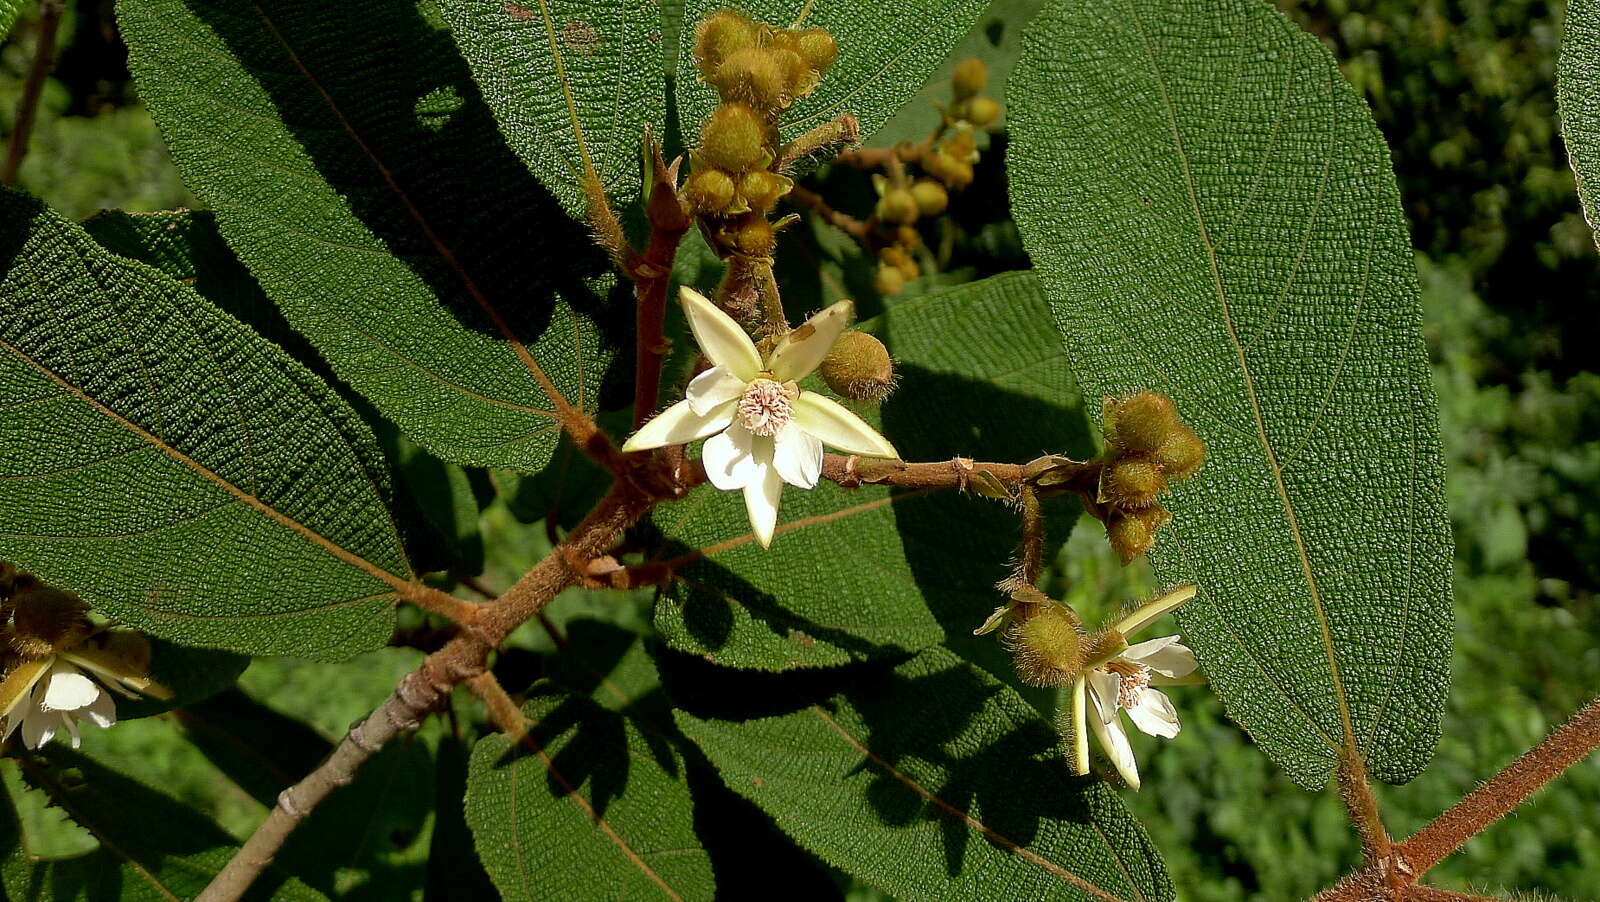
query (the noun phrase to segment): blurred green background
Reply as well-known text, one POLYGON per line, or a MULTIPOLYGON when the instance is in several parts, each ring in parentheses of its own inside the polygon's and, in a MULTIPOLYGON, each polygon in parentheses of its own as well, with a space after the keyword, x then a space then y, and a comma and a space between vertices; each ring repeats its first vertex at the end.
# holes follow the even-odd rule
MULTIPOLYGON (((1425 774, 1408 786, 1379 789, 1390 831, 1405 836, 1535 742, 1600 688, 1600 363, 1590 351, 1600 339, 1600 259, 1581 214, 1560 140, 1553 88, 1564 4, 1520 0, 1280 0, 1283 11, 1326 44, 1364 95, 1391 146, 1421 271, 1427 338, 1440 397, 1456 540, 1457 624, 1452 697, 1437 757, 1425 774)), ((1179 690, 1185 730, 1170 743, 1135 736, 1146 788, 1125 797, 1155 836, 1185 900, 1283 900, 1308 896, 1354 865, 1358 851, 1335 796, 1300 792, 1257 753, 1204 690, 1179 690)), ((109 0, 73 0, 58 36, 58 66, 46 86, 31 151, 20 172, 19 184, 76 218, 107 208, 154 210, 193 205, 130 83, 109 0)), ((1600 898, 1600 760, 1592 758, 1432 872, 1430 884, 1468 891, 1540 890, 1565 899, 1600 898)), ((86 750, 212 813, 234 833, 245 834, 266 809, 181 738, 197 725, 168 716, 90 732, 86 750)), ((307 721, 328 741, 380 701, 420 653, 392 648, 355 665, 327 666, 270 660, 253 664, 242 685, 258 701, 307 721)), ((430 853, 432 805, 408 806, 398 791, 415 761, 397 754, 357 828, 364 841, 342 851, 327 881, 356 898, 404 898, 404 875, 430 853)), ((998 192, 979 190, 1003 178, 1002 133, 984 155, 977 187, 952 205, 954 233, 939 281, 1026 265, 998 192)), ((1074 534, 1053 571, 1054 588, 1087 614, 1149 591, 1146 571, 1118 568, 1093 525, 1074 534)), ((484 582, 502 587, 541 545, 543 531, 514 509, 535 486, 501 487, 502 499, 483 511, 481 543, 491 563, 484 582)), ((1040 0, 1000 0, 960 52, 984 55, 1002 76, 1015 54, 1017 32, 1040 0)), ((33 50, 37 14, 29 9, 0 50, 0 131, 9 134, 21 83, 33 50)), ((23 804, 33 851, 67 853, 94 841, 60 825, 57 812, 23 804)), ((445 772, 471 734, 453 717, 413 742, 445 772)), ((837 260, 838 278, 852 290, 870 281, 870 263, 823 243, 794 258, 837 260)), ((921 97, 872 143, 926 133, 932 110, 921 97)), ((857 172, 820 175, 830 198, 869 198, 857 172)), ((551 608, 556 623, 604 610, 608 604, 578 594, 551 608)), ((528 653, 551 651, 549 637, 527 629, 519 641, 528 653)), ((481 501, 494 493, 484 474, 473 474, 481 501)), ((623 603, 622 619, 638 621, 638 598, 623 603)), ((844 886, 851 899, 879 898, 871 890, 844 886)), ((937 78, 928 98, 948 90, 937 78)))

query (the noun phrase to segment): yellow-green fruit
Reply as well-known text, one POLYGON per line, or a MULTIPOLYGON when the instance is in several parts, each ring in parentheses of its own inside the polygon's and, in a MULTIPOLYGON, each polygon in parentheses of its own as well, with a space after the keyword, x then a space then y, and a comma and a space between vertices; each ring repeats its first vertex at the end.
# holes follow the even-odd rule
POLYGON ((922 245, 922 240, 920 235, 912 225, 901 225, 896 228, 896 243, 908 249, 914 249, 922 245))
POLYGON ((922 155, 921 163, 923 169, 929 176, 951 187, 961 177, 964 164, 951 155, 941 150, 936 150, 922 155))
POLYGON ((694 58, 704 79, 710 82, 725 59, 742 50, 755 47, 757 42, 756 28, 750 20, 738 12, 724 9, 715 13, 700 22, 696 29, 695 38, 694 58))
POLYGON ((685 182, 681 194, 694 214, 704 216, 719 215, 727 211, 733 201, 735 190, 733 179, 724 171, 712 168, 702 168, 694 171, 685 182))
POLYGON ((964 119, 979 127, 986 127, 997 121, 1003 111, 1002 105, 990 97, 973 97, 967 103, 964 119))
POLYGON ((917 278, 920 274, 920 268, 916 260, 907 254, 902 261, 897 264, 903 278, 909 281, 917 278))
POLYGON ((1206 450, 1204 441, 1188 427, 1180 425, 1164 438, 1152 455, 1153 462, 1161 468, 1169 482, 1176 482, 1187 478, 1195 473, 1205 460, 1206 450))
POLYGON ((765 167, 770 154, 765 140, 767 130, 765 122, 755 111, 741 104, 724 104, 715 110, 703 128, 698 153, 701 161, 709 166, 733 172, 740 172, 765 167))
POLYGON ((909 190, 902 188, 890 188, 879 200, 876 207, 876 214, 879 219, 888 222, 906 224, 914 223, 919 215, 919 207, 916 199, 909 190))
POLYGON ((826 73, 836 60, 838 53, 838 45, 830 33, 821 28, 810 28, 799 31, 796 50, 809 66, 820 74, 826 73))
POLYGON ((975 169, 971 163, 957 162, 952 169, 949 178, 945 181, 951 190, 962 190, 970 185, 975 177, 975 169))
POLYGON ((874 277, 874 287, 881 295, 890 296, 899 294, 903 290, 905 280, 898 267, 886 264, 879 264, 874 277))
POLYGON ((763 211, 770 209, 792 186, 792 180, 765 169, 758 169, 746 173, 739 181, 738 192, 752 209, 763 211))
POLYGON ((1148 507, 1166 487, 1166 482, 1159 467, 1151 461, 1140 457, 1122 457, 1112 463, 1104 478, 1101 489, 1104 499, 1123 507, 1136 508, 1148 507))
POLYGON ((944 212, 948 205, 949 198, 948 193, 944 186, 931 179, 919 179, 910 189, 915 200, 919 211, 922 216, 936 216, 944 212))
POLYGON ((969 57, 958 64, 952 74, 952 88, 954 96, 958 101, 972 97, 981 92, 987 84, 988 72, 984 63, 976 57, 969 57))
POLYGON ((1175 429, 1182 428, 1172 401, 1165 396, 1154 392, 1142 392, 1115 402, 1111 408, 1113 418, 1107 430, 1107 440, 1116 447, 1131 453, 1146 455, 1153 454, 1175 429))
POLYGON ((740 254, 751 257, 771 257, 775 244, 775 234, 772 225, 761 215, 751 215, 743 218, 735 226, 729 235, 729 244, 740 254))
POLYGON ((1150 550, 1154 543, 1154 530, 1140 517, 1129 514, 1114 514, 1107 524, 1108 540, 1124 565, 1150 550))
POLYGON ((760 110, 775 110, 785 103, 791 78, 789 67, 768 49, 751 47, 732 54, 719 66, 712 81, 723 99, 739 101, 760 110))
POLYGON ((1006 639, 1012 650, 1016 669, 1023 682, 1037 687, 1061 685, 1076 677, 1083 661, 1084 637, 1078 618, 1070 609, 1054 601, 1028 606, 1033 609, 1008 630, 1006 639))
POLYGON ((878 253, 881 262, 898 268, 910 259, 906 250, 899 246, 892 245, 881 248, 878 253))
POLYGON ((882 402, 892 391, 896 381, 892 358, 880 340, 864 332, 852 330, 842 334, 817 370, 825 384, 838 395, 855 401, 882 402))
POLYGON ((89 607, 71 593, 42 585, 18 593, 12 598, 15 609, 13 614, 11 643, 14 651, 25 658, 37 659, 46 657, 60 650, 79 645, 88 634, 89 626, 86 616, 89 607))

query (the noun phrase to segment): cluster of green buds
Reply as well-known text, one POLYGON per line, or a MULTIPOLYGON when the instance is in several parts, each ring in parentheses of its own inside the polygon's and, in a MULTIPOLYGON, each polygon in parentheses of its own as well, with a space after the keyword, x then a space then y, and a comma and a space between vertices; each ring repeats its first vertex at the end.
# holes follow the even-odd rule
POLYGON ((775 230, 766 215, 792 187, 792 180, 775 170, 780 144, 778 117, 796 101, 811 94, 837 58, 838 46, 828 31, 819 28, 781 29, 754 21, 738 11, 723 9, 700 21, 695 33, 694 58, 703 81, 715 88, 721 101, 702 127, 699 144, 691 153, 692 170, 680 192, 694 215, 698 216, 719 252, 755 258, 770 257, 775 243, 775 230))
POLYGON ((1103 409, 1105 444, 1097 498, 1111 545, 1125 564, 1152 548, 1157 531, 1172 518, 1159 502, 1159 496, 1172 485, 1192 476, 1205 461, 1206 449, 1203 440, 1180 419, 1170 398, 1157 393, 1144 392, 1118 399, 1106 398, 1103 409))

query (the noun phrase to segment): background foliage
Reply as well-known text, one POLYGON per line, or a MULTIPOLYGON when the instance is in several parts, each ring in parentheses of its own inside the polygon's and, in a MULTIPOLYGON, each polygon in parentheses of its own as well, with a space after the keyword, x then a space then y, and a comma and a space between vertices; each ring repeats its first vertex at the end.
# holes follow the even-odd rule
MULTIPOLYGON (((1591 694, 1600 674, 1600 608, 1600 368, 1589 354, 1600 322, 1592 313, 1600 274, 1557 132, 1553 91, 1562 5, 1526 0, 1283 0, 1284 12, 1329 45, 1370 105, 1391 147, 1421 272, 1425 328, 1441 403, 1451 514, 1456 529, 1454 682, 1437 757, 1411 785, 1379 789, 1394 832, 1408 833, 1537 738, 1591 694)), ((1186 729, 1174 742, 1139 744, 1148 788, 1122 797, 1153 834, 1184 900, 1277 900, 1308 894, 1354 863, 1358 852, 1334 797, 1301 793, 1226 721, 1214 696, 1190 691, 1180 702, 1186 729)), ((260 659, 243 675, 241 693, 172 716, 135 721, 86 737, 88 754, 207 812, 237 838, 250 828, 281 785, 304 771, 351 722, 379 702, 419 655, 388 648, 344 666, 260 659), (278 727, 269 746, 244 734, 262 721, 278 727), (248 695, 254 720, 236 717, 248 695)), ((153 210, 197 205, 183 188, 130 84, 108 1, 78 0, 60 32, 61 58, 20 184, 76 219, 106 207, 153 210)), ((465 835, 460 799, 474 733, 468 706, 387 752, 359 781, 308 830, 305 849, 327 853, 312 888, 353 898, 391 899, 399 886, 416 886, 425 860, 460 860, 463 873, 428 873, 429 898, 485 878, 457 850, 465 835), (395 787, 436 784, 436 798, 395 787)), ((467 576, 487 559, 503 563, 478 577, 497 589, 537 558, 546 515, 559 520, 583 509, 577 488, 556 496, 538 480, 451 467, 412 448, 405 456, 416 485, 453 485, 444 498, 413 498, 419 548, 467 576)), ((1584 899, 1600 895, 1600 763, 1590 759, 1518 816, 1495 826, 1433 872, 1433 883, 1454 888, 1524 888, 1584 899)), ((564 641, 589 643, 590 671, 576 666, 538 623, 523 629, 496 669, 515 688, 549 674, 582 694, 621 691, 610 704, 647 711, 660 690, 636 675, 645 600, 571 593, 547 612, 564 641)), ((911 292, 1026 265, 999 190, 1005 137, 999 134, 971 190, 957 197, 944 271, 913 284, 911 292)), ((870 290, 870 264, 825 228, 791 233, 780 257, 814 273, 785 296, 795 310, 813 309, 824 295, 851 294, 869 317, 885 306, 870 290)), ((1117 568, 1093 529, 1081 529, 1064 545, 1052 579, 1093 621, 1095 608, 1149 589, 1147 572, 1117 568)), ((959 48, 1007 67, 1035 1, 999 0, 959 48)), ((24 792, 18 814, 31 851, 64 854, 89 848, 94 841, 24 792)), ((33 34, 25 17, 0 52, 0 124, 7 131, 33 34)), ((802 852, 780 865, 816 897, 874 898, 802 852)), ((745 830, 743 851, 783 849, 747 802, 729 795, 720 814, 745 830)), ((824 172, 828 195, 864 214, 871 201, 853 172, 824 172)), ((871 143, 925 132, 916 101, 871 143)))

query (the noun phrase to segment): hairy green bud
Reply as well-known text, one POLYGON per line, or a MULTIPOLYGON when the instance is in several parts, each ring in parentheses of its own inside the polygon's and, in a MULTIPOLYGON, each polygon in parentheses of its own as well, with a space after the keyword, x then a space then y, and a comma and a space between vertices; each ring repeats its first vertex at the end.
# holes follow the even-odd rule
POLYGON ((952 89, 954 97, 958 101, 973 97, 982 91, 987 84, 988 74, 987 66, 977 57, 969 57, 957 65, 952 74, 952 89))
POLYGON ((892 359, 882 342, 870 334, 856 330, 849 330, 840 335, 829 354, 820 365, 818 371, 825 384, 836 393, 851 400, 877 403, 883 401, 892 391, 897 382, 892 359))
POLYGON ((767 144, 767 125, 761 116, 747 106, 732 103, 720 105, 712 114, 702 130, 700 146, 697 151, 700 163, 734 173, 765 167, 771 156, 767 144))

